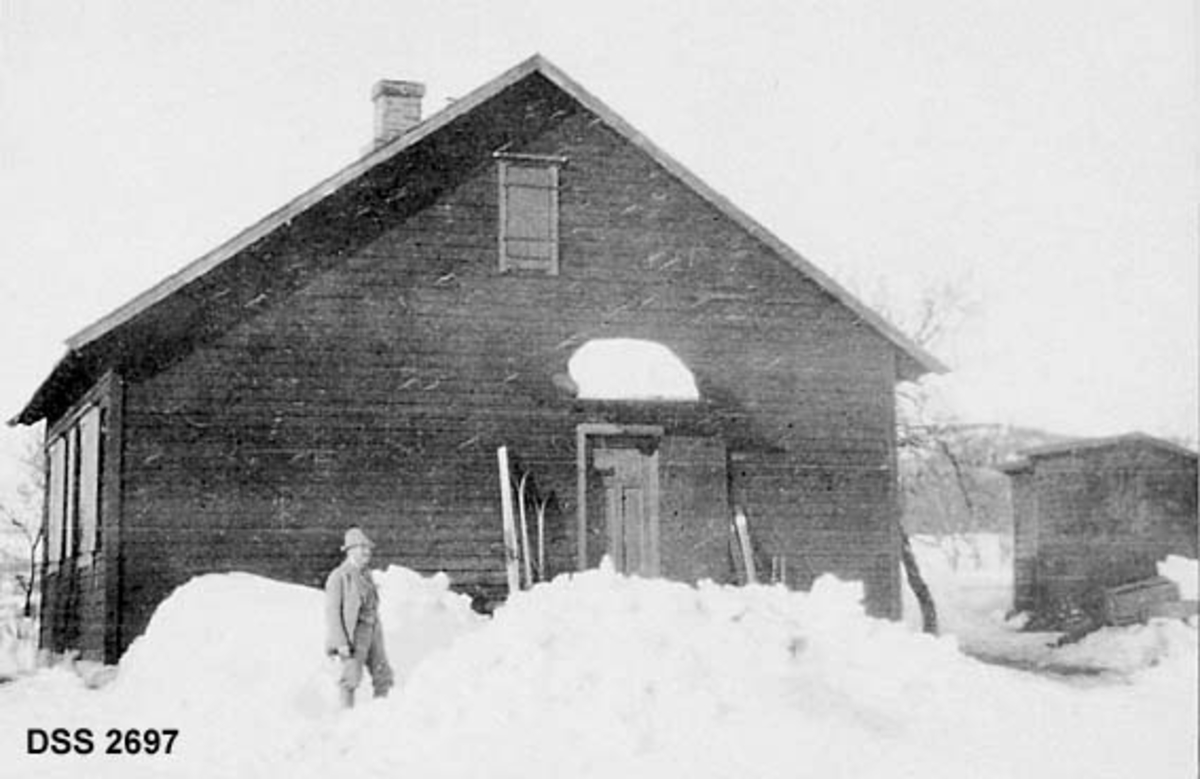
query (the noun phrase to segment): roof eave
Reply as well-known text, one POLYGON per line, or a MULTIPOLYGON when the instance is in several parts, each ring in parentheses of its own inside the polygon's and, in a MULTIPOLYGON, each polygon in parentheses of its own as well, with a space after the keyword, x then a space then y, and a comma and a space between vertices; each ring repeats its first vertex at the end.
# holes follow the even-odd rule
POLYGON ((78 354, 72 350, 68 350, 55 364, 49 375, 37 388, 20 412, 7 420, 6 424, 11 427, 35 424, 46 416, 45 409, 46 401, 52 384, 61 379, 65 380, 68 373, 77 367, 78 354))
POLYGON ((1194 459, 1200 459, 1200 454, 1178 444, 1140 432, 1134 432, 1119 435, 1095 438, 1082 438, 1055 444, 1027 449, 1019 453, 1026 458, 1041 458, 1119 446, 1123 444, 1142 444, 1194 459))

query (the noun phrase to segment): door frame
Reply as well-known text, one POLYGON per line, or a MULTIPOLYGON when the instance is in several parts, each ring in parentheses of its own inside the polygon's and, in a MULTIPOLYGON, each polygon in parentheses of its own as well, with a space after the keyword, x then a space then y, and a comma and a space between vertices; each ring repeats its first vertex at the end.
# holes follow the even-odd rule
POLYGON ((586 569, 587 561, 587 446, 589 437, 621 436, 626 435, 663 437, 664 427, 656 425, 626 425, 606 423, 582 423, 576 426, 577 478, 577 570, 582 571, 586 569))

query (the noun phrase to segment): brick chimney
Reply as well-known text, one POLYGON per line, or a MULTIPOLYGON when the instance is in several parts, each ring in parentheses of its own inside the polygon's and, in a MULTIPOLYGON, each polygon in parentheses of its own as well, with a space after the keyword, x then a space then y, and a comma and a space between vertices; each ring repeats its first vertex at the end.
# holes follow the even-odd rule
POLYGON ((372 96, 375 106, 374 137, 373 145, 377 148, 402 135, 421 121, 421 101, 425 91, 425 86, 417 82, 392 80, 382 80, 376 83, 372 91, 372 96))

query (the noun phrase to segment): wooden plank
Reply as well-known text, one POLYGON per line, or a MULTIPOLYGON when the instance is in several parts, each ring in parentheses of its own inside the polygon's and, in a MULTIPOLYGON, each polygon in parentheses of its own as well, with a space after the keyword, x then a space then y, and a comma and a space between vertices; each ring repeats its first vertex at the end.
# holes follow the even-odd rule
POLYGON ((747 585, 757 583, 757 574, 747 520, 744 511, 740 508, 736 508, 734 524, 740 552, 747 585))
POLYGON ((1104 589, 1104 619, 1106 624, 1119 626, 1145 621, 1152 610, 1159 604, 1179 602, 1180 596, 1179 586, 1172 581, 1163 577, 1154 577, 1149 579, 1104 589))
POLYGON ((519 555, 513 511, 513 501, 510 466, 507 447, 502 446, 497 449, 498 474, 500 483, 501 509, 505 555, 505 563, 506 577, 510 595, 520 590, 519 555))

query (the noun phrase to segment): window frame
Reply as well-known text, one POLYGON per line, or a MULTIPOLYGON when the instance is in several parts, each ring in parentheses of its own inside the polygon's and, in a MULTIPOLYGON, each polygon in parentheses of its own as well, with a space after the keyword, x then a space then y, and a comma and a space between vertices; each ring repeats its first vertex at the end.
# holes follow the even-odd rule
POLYGON ((67 440, 61 433, 48 441, 46 448, 47 476, 46 483, 45 552, 49 565, 58 565, 63 560, 67 494, 67 440))
POLYGON ((87 559, 102 549, 105 442, 106 409, 103 404, 95 403, 88 407, 79 417, 74 427, 77 432, 78 448, 78 467, 76 504, 77 532, 78 537, 76 543, 78 554, 87 559))
POLYGON ((560 273, 559 229, 560 209, 560 168, 566 163, 563 157, 525 154, 498 153, 494 155, 497 162, 498 198, 498 237, 499 271, 503 273, 533 273, 556 276, 560 273), (510 201, 510 190, 522 188, 547 192, 549 197, 548 212, 546 216, 548 237, 545 242, 549 251, 545 261, 515 256, 509 250, 509 220, 513 207, 510 201), (511 182, 510 170, 515 168, 545 171, 549 178, 549 186, 538 186, 511 182))
POLYGON ((119 389, 119 380, 110 371, 48 430, 44 445, 47 466, 45 524, 46 533, 45 562, 49 571, 54 571, 72 562, 78 567, 89 568, 105 547, 105 507, 111 487, 109 466, 115 392, 119 389), (95 449, 89 462, 85 464, 85 454, 81 451, 86 439, 87 444, 95 449), (94 425, 94 435, 84 435, 84 425, 94 425), (85 490, 82 480, 86 476, 96 483, 85 490), (88 506, 82 506, 85 499, 92 503, 88 506))
POLYGON ((62 434, 66 444, 65 518, 64 523, 64 537, 62 555, 65 560, 78 558, 80 549, 79 516, 80 482, 79 476, 80 452, 80 443, 79 418, 62 434))

